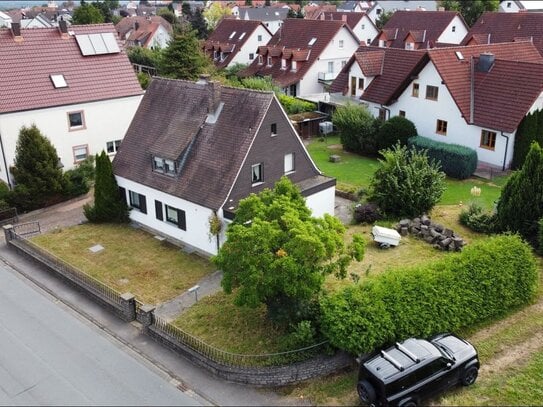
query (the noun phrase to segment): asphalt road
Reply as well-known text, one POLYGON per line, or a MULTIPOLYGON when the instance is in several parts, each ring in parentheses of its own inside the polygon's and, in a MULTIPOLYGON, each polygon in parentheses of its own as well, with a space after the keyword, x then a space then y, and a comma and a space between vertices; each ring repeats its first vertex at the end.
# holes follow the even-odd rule
POLYGON ((0 263, 0 405, 199 405, 196 401, 165 380, 160 371, 140 358, 66 307, 9 270, 6 265, 0 263))

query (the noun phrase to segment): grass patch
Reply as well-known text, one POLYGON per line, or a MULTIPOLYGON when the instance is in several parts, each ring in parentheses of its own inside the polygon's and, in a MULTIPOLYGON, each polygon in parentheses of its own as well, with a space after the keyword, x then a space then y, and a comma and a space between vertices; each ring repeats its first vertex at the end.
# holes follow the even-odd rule
POLYGON ((205 297, 175 320, 173 324, 187 332, 201 339, 208 344, 229 352, 241 354, 262 354, 280 352, 278 339, 285 333, 266 319, 266 310, 264 305, 255 309, 244 307, 239 307, 233 304, 233 295, 227 295, 223 291, 208 297, 205 297))
MULTIPOLYGON (((308 144, 307 148, 311 156, 320 170, 329 176, 336 177, 338 184, 338 189, 354 192, 362 188, 368 188, 372 177, 379 165, 377 159, 366 157, 356 154, 344 152, 338 136, 331 136, 322 141, 315 139, 308 144), (342 160, 338 163, 332 163, 328 161, 331 154, 339 155, 342 160)), ((508 177, 497 177, 492 180, 486 180, 473 177, 466 180, 446 179, 446 188, 439 204, 446 205, 468 204, 475 201, 487 209, 492 209, 501 192, 501 187, 506 181, 508 177), (481 196, 473 197, 470 192, 473 186, 481 187, 481 196)))
POLYGON ((141 301, 151 304, 160 303, 184 292, 205 276, 214 270, 210 262, 194 254, 190 255, 171 245, 160 242, 144 231, 135 229, 127 225, 86 224, 63 229, 34 237, 32 241, 42 247, 88 274, 120 292, 131 292, 141 301), (89 248, 99 243, 106 249, 97 253, 90 252, 89 248))

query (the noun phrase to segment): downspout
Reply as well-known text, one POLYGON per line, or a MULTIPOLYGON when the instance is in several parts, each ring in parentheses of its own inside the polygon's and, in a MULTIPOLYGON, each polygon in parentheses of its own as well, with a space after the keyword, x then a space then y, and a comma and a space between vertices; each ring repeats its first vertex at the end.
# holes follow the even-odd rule
POLYGON ((509 136, 504 135, 504 133, 505 132, 501 131, 501 136, 505 138, 506 138, 506 144, 505 149, 503 162, 502 171, 505 171, 506 167, 506 160, 508 149, 509 140, 509 136))
POLYGON ((0 147, 2 151, 2 155, 3 161, 5 168, 6 172, 6 176, 9 189, 11 190, 12 188, 11 180, 10 179, 9 168, 7 167, 7 163, 6 159, 5 154, 2 137, 0 132, 0 147))
POLYGON ((470 59, 470 109, 469 124, 473 124, 474 120, 474 68, 475 70, 474 64, 474 60, 473 55, 470 59))

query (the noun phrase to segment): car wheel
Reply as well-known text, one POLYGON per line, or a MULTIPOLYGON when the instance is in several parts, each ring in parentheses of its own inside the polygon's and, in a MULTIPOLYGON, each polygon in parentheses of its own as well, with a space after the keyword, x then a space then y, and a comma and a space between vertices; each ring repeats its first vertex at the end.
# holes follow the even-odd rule
POLYGON ((417 405, 417 404, 414 400, 410 400, 408 401, 401 406, 403 407, 416 407, 417 405))
POLYGON ((358 382, 357 389, 360 400, 365 404, 369 405, 373 404, 376 400, 376 393, 374 387, 366 380, 362 380, 358 382))
POLYGON ((469 386, 475 383, 476 380, 478 375, 478 368, 475 366, 471 366, 464 371, 462 375, 461 382, 463 386, 469 386))

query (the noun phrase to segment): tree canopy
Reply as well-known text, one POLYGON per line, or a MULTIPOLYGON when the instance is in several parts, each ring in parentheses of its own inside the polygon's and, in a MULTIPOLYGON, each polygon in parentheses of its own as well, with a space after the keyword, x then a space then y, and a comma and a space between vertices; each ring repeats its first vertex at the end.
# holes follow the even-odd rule
POLYGON ((325 277, 330 274, 334 274, 339 278, 345 277, 348 266, 353 259, 360 261, 364 253, 364 244, 361 236, 355 235, 351 243, 346 245, 344 239, 345 228, 337 218, 327 215, 321 218, 313 218, 299 190, 285 176, 275 184, 274 190, 266 189, 257 195, 253 194, 240 202, 234 221, 226 231, 227 240, 213 261, 224 273, 222 286, 228 294, 237 288, 234 301, 238 305, 255 307, 263 303, 267 306, 269 318, 280 323, 293 323, 307 318, 306 311, 321 290, 325 277))
POLYGON ((92 4, 89 4, 82 0, 80 6, 74 9, 72 17, 72 23, 79 25, 92 24, 96 24, 103 23, 105 20, 101 10, 96 7, 92 4))
POLYGON ((500 0, 440 0, 438 4, 446 10, 459 11, 470 28, 485 11, 497 11, 499 6, 500 0))
POLYGON ((231 15, 232 11, 229 7, 225 7, 219 2, 213 2, 213 4, 203 12, 203 16, 207 24, 208 30, 213 30, 219 22, 223 17, 231 15))

